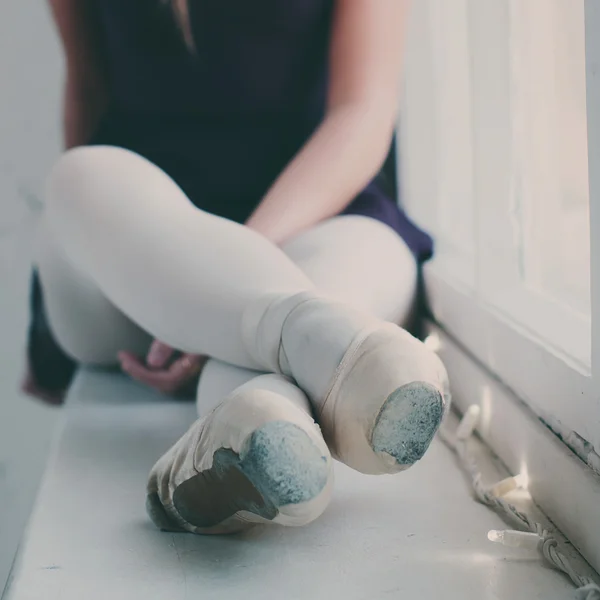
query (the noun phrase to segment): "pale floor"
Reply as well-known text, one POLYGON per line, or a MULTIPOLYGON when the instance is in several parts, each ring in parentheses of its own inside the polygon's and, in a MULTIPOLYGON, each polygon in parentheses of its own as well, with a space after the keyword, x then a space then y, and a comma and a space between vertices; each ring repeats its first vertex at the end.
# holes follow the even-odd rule
POLYGON ((505 527, 496 515, 474 502, 451 453, 438 440, 418 467, 394 477, 365 477, 340 466, 337 470, 337 487, 330 509, 316 522, 300 530, 267 526, 236 537, 206 537, 158 532, 144 513, 144 487, 147 473, 160 454, 185 431, 194 416, 194 405, 169 401, 149 393, 121 377, 102 373, 85 373, 79 377, 64 415, 63 431, 50 464, 5 600, 112 600, 137 598, 181 600, 194 598, 238 600, 255 598, 377 600, 392 598, 496 599, 509 600, 540 598, 547 600, 572 598, 570 583, 540 563, 537 555, 498 546, 487 541, 487 530, 505 527))

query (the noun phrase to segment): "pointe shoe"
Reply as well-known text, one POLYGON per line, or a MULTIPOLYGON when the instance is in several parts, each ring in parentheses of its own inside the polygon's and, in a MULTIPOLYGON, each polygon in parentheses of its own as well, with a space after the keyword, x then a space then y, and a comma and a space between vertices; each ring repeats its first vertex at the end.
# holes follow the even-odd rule
POLYGON ((222 534, 239 532, 260 523, 275 523, 288 526, 301 526, 311 522, 320 516, 329 503, 333 481, 332 460, 319 428, 311 418, 307 400, 307 409, 300 408, 287 398, 269 390, 252 388, 244 384, 205 417, 196 421, 188 431, 156 464, 151 472, 147 488, 147 511, 154 523, 165 531, 185 531, 201 534, 222 534))
POLYGON ((352 468, 366 474, 395 473, 406 469, 423 457, 441 423, 450 401, 447 373, 439 357, 418 340, 398 326, 375 319, 344 305, 307 292, 293 297, 267 297, 248 309, 243 322, 243 337, 249 349, 271 368, 291 376, 308 395, 332 455, 352 468))

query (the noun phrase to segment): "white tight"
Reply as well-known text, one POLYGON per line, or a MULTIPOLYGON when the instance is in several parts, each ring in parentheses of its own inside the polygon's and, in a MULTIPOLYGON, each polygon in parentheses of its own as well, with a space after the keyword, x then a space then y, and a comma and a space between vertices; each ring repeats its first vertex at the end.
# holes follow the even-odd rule
POLYGON ((53 332, 65 350, 83 364, 114 365, 119 349, 145 353, 152 336, 181 350, 216 357, 205 368, 199 388, 199 408, 202 413, 228 393, 264 369, 241 342, 241 314, 249 304, 272 292, 292 294, 313 288, 388 321, 405 322, 411 312, 416 284, 416 262, 403 241, 387 226, 367 217, 339 215, 297 236, 280 249, 250 229, 197 209, 162 170, 133 152, 111 147, 87 147, 70 151, 61 158, 51 173, 38 253, 38 264, 49 319, 53 332))

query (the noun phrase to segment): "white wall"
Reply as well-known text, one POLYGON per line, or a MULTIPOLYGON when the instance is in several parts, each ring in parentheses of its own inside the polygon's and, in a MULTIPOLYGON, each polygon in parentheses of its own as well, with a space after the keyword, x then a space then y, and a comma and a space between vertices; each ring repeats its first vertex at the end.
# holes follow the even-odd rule
POLYGON ((61 57, 46 3, 29 0, 14 0, 0 4, 0 596, 35 496, 58 413, 29 400, 17 391, 23 368, 24 340, 27 318, 28 283, 32 236, 43 176, 59 151, 59 110, 61 57))

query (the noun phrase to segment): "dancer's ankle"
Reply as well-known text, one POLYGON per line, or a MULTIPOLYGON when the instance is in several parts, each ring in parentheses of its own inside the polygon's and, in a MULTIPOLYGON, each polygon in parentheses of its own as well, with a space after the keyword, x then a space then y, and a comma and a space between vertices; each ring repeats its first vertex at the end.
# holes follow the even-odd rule
POLYGON ((242 340, 249 354, 255 359, 257 363, 255 368, 291 376, 289 364, 281 343, 283 327, 289 315, 300 305, 311 300, 322 298, 312 289, 291 294, 287 293, 268 293, 246 309, 242 317, 242 340))

